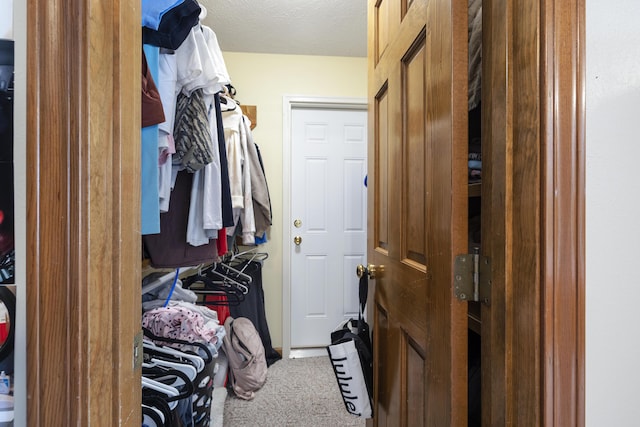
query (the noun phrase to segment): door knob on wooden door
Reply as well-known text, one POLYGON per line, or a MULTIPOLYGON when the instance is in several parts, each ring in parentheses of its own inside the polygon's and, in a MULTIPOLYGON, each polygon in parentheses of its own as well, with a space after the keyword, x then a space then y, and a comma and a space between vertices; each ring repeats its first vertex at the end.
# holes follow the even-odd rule
POLYGON ((293 240, 296 245, 300 245, 302 241, 302 240, 301 236, 295 236, 293 240))
POLYGON ((359 264, 356 269, 356 273, 358 278, 362 278, 365 274, 369 276, 369 278, 374 279, 377 277, 380 277, 384 269, 383 265, 376 266, 372 264, 369 264, 366 266, 359 264))

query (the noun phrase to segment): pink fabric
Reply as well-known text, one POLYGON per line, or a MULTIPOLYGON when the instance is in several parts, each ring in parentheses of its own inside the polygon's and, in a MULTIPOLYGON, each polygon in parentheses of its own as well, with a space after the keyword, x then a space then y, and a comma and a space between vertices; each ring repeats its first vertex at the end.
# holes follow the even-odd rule
POLYGON ((144 313, 142 319, 142 326, 150 330, 154 335, 167 338, 171 338, 191 342, 206 342, 215 343, 217 340, 215 330, 205 326, 205 320, 202 315, 187 308, 183 307, 161 307, 144 313))

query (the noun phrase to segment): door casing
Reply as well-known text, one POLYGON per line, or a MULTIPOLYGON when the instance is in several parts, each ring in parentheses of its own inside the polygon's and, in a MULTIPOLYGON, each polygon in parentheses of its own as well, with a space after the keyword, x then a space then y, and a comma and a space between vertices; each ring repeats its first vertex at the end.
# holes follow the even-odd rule
POLYGON ((296 245, 291 241, 283 242, 291 257, 291 340, 293 348, 309 350, 315 349, 325 356, 326 347, 330 342, 330 333, 340 322, 358 316, 358 290, 355 274, 356 266, 366 262, 366 192, 365 179, 367 172, 366 156, 367 144, 366 110, 324 108, 293 108, 292 121, 291 202, 294 219, 288 226, 301 241, 296 245), (302 222, 296 226, 296 219, 302 222))
POLYGON ((517 5, 507 0, 483 0, 483 114, 482 253, 492 259, 492 305, 482 307, 482 373, 483 425, 584 426, 585 293, 584 146, 584 66, 584 0, 524 0, 517 5))
POLYGON ((139 426, 141 410, 140 366, 134 364, 134 339, 141 331, 140 149, 141 61, 140 1, 124 0, 113 3, 80 0, 62 1, 28 0, 27 11, 26 69, 27 91, 27 247, 26 252, 27 342, 27 422, 29 426, 54 425, 77 425, 139 426))
MULTIPOLYGON (((282 267, 283 277, 283 326, 282 335, 283 339, 282 356, 288 358, 291 354, 291 253, 288 244, 294 238, 290 228, 294 219, 291 212, 291 178, 292 114, 293 108, 302 107, 348 109, 367 110, 367 98, 337 97, 327 97, 284 95, 283 100, 283 209, 282 225, 283 235, 283 263, 282 267)), ((327 354, 323 352, 318 354, 327 354)))

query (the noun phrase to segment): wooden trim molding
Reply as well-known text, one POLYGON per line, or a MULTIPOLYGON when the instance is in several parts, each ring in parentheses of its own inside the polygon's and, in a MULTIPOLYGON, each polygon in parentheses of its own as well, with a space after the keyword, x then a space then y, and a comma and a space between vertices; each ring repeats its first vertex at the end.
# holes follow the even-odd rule
POLYGON ((128 0, 105 2, 94 0, 28 0, 27 65, 27 322, 27 389, 28 425, 140 425, 140 372, 133 364, 133 338, 140 328, 140 264, 131 261, 140 259, 139 206, 140 71, 141 57, 139 2, 128 0))
POLYGON ((483 237, 483 253, 492 258, 492 306, 482 308, 483 382, 483 425, 584 426, 585 301, 584 226, 584 0, 523 0, 516 6, 509 0, 483 0, 483 155, 484 163, 482 191, 483 237))
POLYGON ((543 246, 542 282, 543 302, 541 314, 544 326, 543 353, 546 357, 542 360, 544 400, 543 405, 544 426, 585 426, 585 132, 585 0, 543 0, 541 11, 541 67, 543 76, 540 93, 544 113, 541 118, 541 129, 544 137, 542 170, 543 246))

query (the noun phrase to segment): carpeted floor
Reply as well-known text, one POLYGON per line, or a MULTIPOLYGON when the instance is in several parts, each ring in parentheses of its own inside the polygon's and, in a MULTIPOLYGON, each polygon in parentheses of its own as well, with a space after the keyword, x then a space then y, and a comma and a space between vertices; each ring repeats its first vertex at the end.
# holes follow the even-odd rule
POLYGON ((254 400, 248 401, 236 398, 231 391, 225 400, 223 422, 225 427, 282 427, 286 426, 309 427, 365 426, 364 420, 347 413, 339 391, 335 376, 327 356, 295 359, 283 359, 269 367, 267 381, 264 387, 257 392, 254 400))

